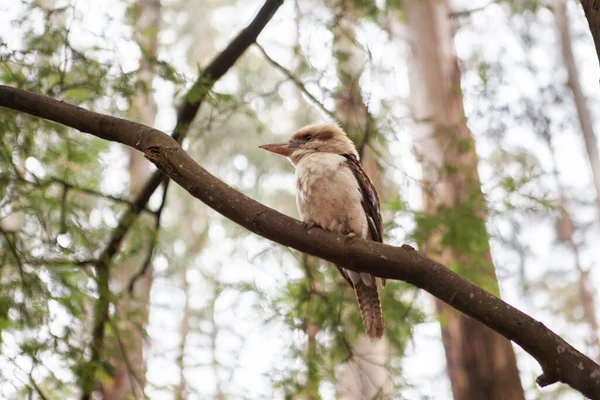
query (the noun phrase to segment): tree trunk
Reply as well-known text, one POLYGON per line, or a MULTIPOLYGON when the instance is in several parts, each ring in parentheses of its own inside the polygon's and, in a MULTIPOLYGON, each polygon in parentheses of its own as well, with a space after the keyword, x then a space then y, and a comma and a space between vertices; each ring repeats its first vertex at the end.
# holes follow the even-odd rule
MULTIPOLYGON (((422 165, 423 179, 422 185, 424 214, 419 220, 419 236, 422 249, 428 256, 453 268, 465 276, 497 295, 499 290, 485 225, 485 202, 477 169, 478 163, 474 140, 467 126, 463 106, 458 63, 453 50, 453 31, 449 17, 447 0, 407 0, 404 5, 408 21, 410 102, 415 125, 411 128, 416 156, 422 165)), ((440 320, 449 376, 455 399, 524 399, 514 351, 509 341, 478 322, 457 312, 441 301, 435 301, 440 320)))
POLYGON ((181 268, 180 273, 182 291, 183 291, 185 298, 182 321, 181 319, 179 330, 180 341, 179 350, 179 354, 177 358, 177 362, 179 370, 179 383, 174 390, 174 396, 175 400, 183 400, 187 398, 189 394, 188 386, 185 374, 185 356, 190 330, 191 309, 189 300, 191 295, 189 282, 187 277, 188 267, 187 261, 181 268))
POLYGON ((581 130, 584 140, 592 174, 594 184, 596 191, 596 202, 600 209, 600 159, 597 139, 593 127, 592 119, 587 105, 587 101, 584 94, 579 80, 579 76, 572 48, 572 39, 568 19, 566 0, 553 0, 552 7, 558 32, 563 58, 568 75, 568 79, 567 84, 573 95, 573 99, 577 112, 581 130))
POLYGON ((599 329, 596 310, 596 295, 589 277, 589 272, 582 267, 580 253, 580 249, 579 245, 573 236, 576 229, 575 224, 571 218, 569 212, 564 189, 558 180, 558 174, 556 173, 556 179, 558 184, 560 196, 560 205, 563 210, 556 226, 557 234, 558 238, 570 249, 573 255, 575 269, 578 271, 578 291, 580 300, 583 310, 584 319, 590 329, 588 341, 596 355, 597 360, 600 356, 600 338, 597 333, 599 329))
MULTIPOLYGON (((122 297, 116 305, 116 328, 119 332, 118 344, 113 346, 112 362, 115 369, 114 378, 103 385, 104 399, 142 398, 145 385, 146 361, 144 357, 145 331, 149 314, 150 292, 153 280, 152 267, 148 267, 143 275, 135 283, 131 296, 127 292, 129 283, 134 275, 140 270, 149 251, 152 251, 149 244, 152 240, 150 236, 137 231, 133 234, 143 237, 141 245, 132 244, 131 235, 127 241, 127 246, 136 247, 135 254, 130 255, 119 265, 115 269, 113 284, 120 290, 122 297)), ((141 51, 137 90, 132 99, 130 111, 134 120, 149 126, 153 126, 157 110, 153 95, 154 63, 157 53, 157 37, 160 24, 160 0, 137 0, 134 11, 135 21, 134 30, 136 39, 141 51)), ((151 174, 150 166, 142 153, 129 149, 130 195, 135 198, 151 174)), ((150 228, 150 221, 139 221, 150 228)))
MULTIPOLYGON (((335 11, 338 17, 338 21, 334 28, 334 51, 337 62, 337 70, 340 83, 336 98, 336 116, 348 134, 357 145, 361 158, 361 162, 377 188, 381 189, 381 171, 372 153, 368 150, 366 143, 375 129, 374 122, 363 99, 359 80, 367 60, 365 52, 357 45, 355 38, 356 21, 352 10, 345 5, 340 5, 335 11)), ((338 385, 337 391, 340 399, 348 400, 357 399, 371 399, 379 395, 389 394, 391 383, 386 365, 389 361, 390 346, 385 337, 377 341, 372 342, 362 333, 352 348, 352 356, 344 367, 342 378, 338 385)))
MULTIPOLYGON (((596 135, 593 129, 592 118, 579 80, 579 76, 572 48, 572 37, 569 25, 566 0, 553 0, 552 8, 555 19, 564 62, 567 70, 568 78, 567 84, 572 93, 579 121, 585 144, 594 184, 596 191, 596 201, 600 210, 600 160, 596 135)), ((561 198, 561 206, 565 209, 565 213, 561 216, 558 227, 558 237, 569 246, 573 253, 576 268, 579 275, 579 292, 584 312, 584 317, 590 328, 590 335, 589 342, 595 347, 594 351, 600 357, 600 339, 598 335, 598 324, 595 307, 595 294, 589 279, 589 272, 582 268, 579 255, 579 247, 573 238, 574 224, 566 210, 565 192, 559 180, 558 172, 554 171, 561 198), (559 229, 563 227, 570 227, 570 229, 559 229)), ((554 152, 553 146, 549 143, 552 152, 554 152)))

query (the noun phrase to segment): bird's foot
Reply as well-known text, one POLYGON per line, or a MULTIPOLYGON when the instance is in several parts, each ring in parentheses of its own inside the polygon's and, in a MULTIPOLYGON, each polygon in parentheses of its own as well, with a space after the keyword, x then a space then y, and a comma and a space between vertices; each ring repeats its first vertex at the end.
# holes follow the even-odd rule
POLYGON ((342 232, 346 235, 345 244, 347 244, 353 239, 358 236, 356 233, 350 230, 342 232))
POLYGON ((304 227, 305 231, 309 231, 313 228, 317 226, 318 226, 314 221, 310 220, 304 223, 304 227))

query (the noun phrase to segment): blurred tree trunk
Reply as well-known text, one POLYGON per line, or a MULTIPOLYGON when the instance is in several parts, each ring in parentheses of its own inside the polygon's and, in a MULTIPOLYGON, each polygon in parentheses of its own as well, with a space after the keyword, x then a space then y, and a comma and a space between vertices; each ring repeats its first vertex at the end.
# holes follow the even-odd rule
MULTIPOLYGON (((593 129, 592 118, 580 83, 579 76, 572 47, 572 37, 569 24, 566 0, 553 0, 552 8, 557 28, 563 59, 568 75, 567 86, 571 90, 586 148, 596 192, 596 201, 600 211, 600 160, 596 135, 593 129)), ((565 190, 560 183, 558 173, 555 169, 555 178, 560 191, 561 205, 565 211, 561 217, 557 226, 558 237, 572 250, 579 276, 579 293, 584 312, 584 317, 591 330, 589 342, 595 347, 594 351, 600 356, 600 340, 598 336, 598 324, 595 307, 596 302, 592 284, 589 280, 589 272, 583 269, 580 262, 579 247, 573 236, 575 226, 567 210, 565 190)), ((549 143, 550 149, 554 152, 553 146, 549 143)))
POLYGON ((581 86, 578 72, 572 47, 572 37, 568 21, 567 6, 566 0, 553 0, 552 7, 558 32, 563 58, 568 75, 568 79, 567 84, 572 93, 579 121, 585 144, 589 162, 596 191, 596 200, 600 209, 600 159, 597 138, 593 129, 592 117, 588 108, 586 99, 581 86))
MULTIPOLYGON (((364 101, 359 81, 367 60, 365 52, 357 45, 355 32, 357 23, 354 12, 342 0, 335 11, 338 18, 333 30, 334 38, 333 47, 337 64, 337 71, 340 84, 336 96, 336 116, 348 134, 357 145, 363 166, 378 189, 382 187, 381 171, 374 155, 366 145, 370 137, 374 136, 375 123, 364 101)), ((390 393, 391 383, 386 365, 389 361, 390 346, 385 337, 380 340, 372 342, 362 333, 358 341, 353 344, 351 357, 343 369, 343 376, 338 385, 337 392, 340 399, 370 399, 390 393)))
POLYGON ((589 271, 584 269, 581 263, 580 248, 579 244, 574 238, 574 233, 577 228, 568 211, 568 206, 565 191, 558 179, 558 173, 555 173, 560 195, 560 205, 562 209, 561 215, 557 222, 556 229, 559 240, 567 246, 571 251, 573 255, 575 269, 578 271, 578 291, 579 297, 583 310, 583 314, 585 321, 589 326, 590 331, 588 341, 596 355, 597 360, 600 356, 600 339, 597 332, 599 328, 597 319, 595 293, 592 283, 589 278, 589 271))
MULTIPOLYGON (((491 255, 485 222, 486 207, 477 168, 478 162, 474 140, 467 126, 464 111, 458 62, 453 50, 453 31, 449 17, 447 0, 409 0, 403 3, 406 12, 409 43, 409 77, 411 110, 416 124, 411 129, 416 155, 422 166, 423 180, 422 185, 424 213, 418 219, 420 245, 428 256, 454 269, 491 292, 498 294, 499 288, 491 255)), ((514 352, 510 342, 480 323, 457 312, 443 302, 435 301, 440 320, 449 376, 455 399, 492 400, 524 398, 514 352)))
MULTIPOLYGON (((131 279, 142 267, 150 248, 152 229, 150 221, 140 219, 139 224, 145 227, 133 231, 127 240, 126 247, 132 251, 115 270, 113 284, 119 289, 121 297, 116 304, 116 327, 119 336, 114 338, 120 342, 113 346, 111 359, 115 370, 113 379, 103 384, 104 399, 142 398, 145 385, 146 361, 144 357, 145 329, 148 322, 150 295, 153 278, 153 270, 150 265, 136 283, 130 296, 127 292, 131 279)), ((157 55, 157 38, 160 25, 160 0, 137 0, 133 7, 135 37, 140 49, 141 53, 136 91, 131 101, 130 111, 133 120, 153 127, 157 111, 157 107, 153 97, 154 61, 157 55)), ((135 198, 151 174, 150 164, 140 152, 129 149, 130 197, 135 198)))
POLYGON ((183 400, 187 398, 188 394, 188 386, 185 374, 185 355, 190 329, 191 308, 190 307, 190 293, 189 282, 187 277, 188 267, 187 261, 180 270, 181 287, 185 297, 184 303, 183 316, 180 324, 179 333, 180 337, 179 354, 177 358, 177 362, 179 370, 179 383, 174 390, 174 398, 177 400, 183 400))
POLYGON ((186 363, 185 362, 189 335, 192 331, 191 320, 193 311, 190 302, 191 290, 188 278, 188 273, 190 265, 197 256, 202 252, 206 245, 208 240, 208 228, 204 222, 208 217, 205 213, 193 207, 190 203, 190 199, 184 199, 184 205, 182 215, 188 216, 187 219, 188 223, 182 224, 183 233, 182 238, 188 238, 187 249, 178 272, 181 283, 181 287, 185 298, 184 302, 183 315, 179 327, 179 340, 180 338, 179 353, 177 359, 180 380, 174 391, 174 396, 176 400, 185 400, 189 395, 189 390, 185 374, 186 363), (192 228, 198 224, 203 224, 202 234, 198 235, 196 230, 192 228))

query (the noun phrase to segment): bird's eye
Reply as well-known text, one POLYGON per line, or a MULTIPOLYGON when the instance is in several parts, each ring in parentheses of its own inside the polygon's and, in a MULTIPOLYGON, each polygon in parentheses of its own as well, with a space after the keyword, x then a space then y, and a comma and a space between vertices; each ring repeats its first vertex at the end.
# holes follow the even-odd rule
POLYGON ((309 141, 314 137, 311 135, 306 135, 304 138, 305 141, 309 141))

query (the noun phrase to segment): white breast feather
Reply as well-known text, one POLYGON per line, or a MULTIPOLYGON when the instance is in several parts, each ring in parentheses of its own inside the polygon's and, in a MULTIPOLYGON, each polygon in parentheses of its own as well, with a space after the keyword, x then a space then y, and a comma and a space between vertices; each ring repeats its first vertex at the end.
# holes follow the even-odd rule
POLYGON ((360 192, 358 183, 351 170, 346 165, 346 159, 340 155, 325 153, 317 153, 308 156, 301 160, 296 167, 297 184, 298 188, 297 199, 297 204, 301 218, 305 221, 312 220, 325 229, 337 232, 342 232, 350 230, 363 237, 367 236, 368 226, 365 214, 361 204, 362 196, 360 192))

